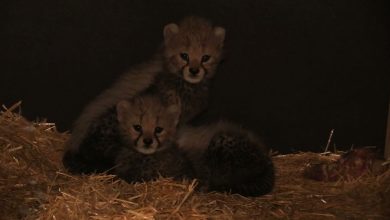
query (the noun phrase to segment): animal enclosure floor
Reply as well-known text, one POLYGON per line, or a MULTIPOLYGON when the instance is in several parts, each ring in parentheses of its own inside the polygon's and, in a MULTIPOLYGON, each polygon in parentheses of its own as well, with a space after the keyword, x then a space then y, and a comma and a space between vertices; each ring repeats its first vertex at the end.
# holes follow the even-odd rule
POLYGON ((275 189, 269 195, 253 198, 221 193, 202 193, 197 191, 195 180, 176 182, 170 179, 162 178, 156 181, 136 184, 128 184, 109 175, 75 176, 68 174, 61 165, 61 157, 64 143, 69 135, 57 132, 54 124, 42 122, 36 124, 13 112, 19 107, 16 105, 0 113, 0 219, 161 219, 390 219, 390 169, 378 175, 370 174, 354 180, 343 180, 335 182, 321 182, 307 179, 302 176, 303 170, 308 163, 333 160, 331 157, 309 152, 285 155, 273 156, 277 174, 275 189))

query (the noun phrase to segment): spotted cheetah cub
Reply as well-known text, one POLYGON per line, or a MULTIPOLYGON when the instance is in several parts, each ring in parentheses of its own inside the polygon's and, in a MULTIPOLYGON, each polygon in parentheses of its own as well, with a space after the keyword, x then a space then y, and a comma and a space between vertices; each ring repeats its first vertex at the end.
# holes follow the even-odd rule
MULTIPOLYGON (((189 121, 202 112, 207 109, 211 81, 222 58, 225 35, 225 28, 214 26, 205 19, 191 16, 184 19, 180 22, 167 24, 163 29, 164 40, 160 48, 150 61, 134 67, 120 77, 120 79, 88 105, 74 124, 71 137, 67 142, 63 162, 66 168, 70 164, 85 164, 84 158, 90 158, 95 145, 103 148, 105 143, 97 143, 100 130, 95 127, 107 120, 106 116, 110 117, 110 113, 117 103, 123 100, 128 100, 144 92, 152 92, 159 95, 163 99, 170 99, 170 96, 179 96, 181 103, 181 112, 178 124, 183 124, 189 121)), ((103 155, 94 154, 100 158, 107 158, 104 156, 113 154, 110 146, 106 146, 103 155)), ((79 172, 89 172, 80 167, 79 172)), ((100 167, 96 167, 96 170, 101 170, 105 164, 100 167)), ((96 152, 103 152, 103 150, 96 150, 96 152)), ((106 164, 111 165, 113 161, 106 164)), ((106 165, 105 169, 110 169, 106 165)))

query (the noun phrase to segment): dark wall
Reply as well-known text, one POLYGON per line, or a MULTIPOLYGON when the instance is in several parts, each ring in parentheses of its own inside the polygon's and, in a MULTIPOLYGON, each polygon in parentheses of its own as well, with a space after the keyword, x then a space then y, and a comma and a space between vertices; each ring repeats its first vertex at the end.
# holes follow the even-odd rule
POLYGON ((23 99, 23 114, 31 119, 42 117, 55 122, 61 131, 70 129, 72 123, 86 104, 129 67, 148 59, 162 41, 162 28, 165 24, 179 19, 188 14, 194 14, 204 16, 227 29, 226 45, 228 54, 226 61, 221 67, 213 91, 212 104, 208 115, 225 117, 238 122, 262 134, 268 144, 280 151, 301 150, 320 150, 326 142, 330 129, 335 128, 335 143, 340 148, 347 148, 353 145, 375 145, 383 147, 390 82, 390 53, 389 8, 386 0, 378 1, 350 0, 331 1, 327 0, 253 0, 243 1, 235 0, 151 1, 136 0, 122 1, 114 0, 20 1, 14 0, 1 3, 2 10, 1 43, 0 102, 8 105, 23 99))

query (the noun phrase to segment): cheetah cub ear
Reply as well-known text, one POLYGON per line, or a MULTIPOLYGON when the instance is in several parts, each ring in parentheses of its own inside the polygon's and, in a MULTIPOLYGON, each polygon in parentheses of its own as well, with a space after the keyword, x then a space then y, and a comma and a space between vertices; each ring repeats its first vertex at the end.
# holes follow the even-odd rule
POLYGON ((173 104, 169 106, 168 106, 166 110, 169 118, 172 122, 175 127, 179 124, 181 110, 180 105, 173 104))
POLYGON ((223 46, 223 43, 225 39, 225 32, 226 32, 224 28, 220 27, 215 27, 214 30, 214 35, 217 39, 219 42, 220 46, 223 46))
POLYGON ((173 94, 169 96, 169 97, 165 102, 166 107, 166 111, 170 117, 175 126, 178 124, 180 118, 181 110, 181 102, 180 97, 175 94, 173 94))
POLYGON ((124 122, 126 119, 127 114, 131 106, 130 102, 126 101, 127 100, 123 100, 118 103, 117 103, 116 107, 117 113, 117 118, 120 123, 124 122))
POLYGON ((123 100, 119 101, 116 105, 117 117, 118 121, 121 123, 125 122, 130 116, 130 114, 134 113, 134 111, 133 109, 137 106, 143 106, 144 101, 143 100, 141 97, 136 97, 130 100, 123 100))
POLYGON ((165 41, 166 41, 176 34, 179 33, 179 27, 178 25, 174 23, 170 23, 170 24, 165 25, 163 32, 164 37, 165 41))

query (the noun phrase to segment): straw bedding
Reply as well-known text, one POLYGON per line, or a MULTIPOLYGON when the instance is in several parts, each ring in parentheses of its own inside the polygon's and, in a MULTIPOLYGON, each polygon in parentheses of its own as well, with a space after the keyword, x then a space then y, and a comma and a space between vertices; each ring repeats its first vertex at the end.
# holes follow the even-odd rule
POLYGON ((325 182, 310 180, 303 177, 303 170, 308 163, 326 162, 334 160, 335 155, 327 156, 309 152, 285 155, 278 155, 273 157, 277 173, 276 187, 271 194, 255 198, 248 198, 237 195, 218 193, 198 193, 196 180, 177 182, 167 178, 161 178, 157 181, 134 184, 129 184, 109 175, 74 176, 67 173, 61 165, 61 156, 64 143, 69 134, 57 132, 54 124, 45 122, 29 122, 17 113, 20 106, 20 102, 9 108, 3 107, 0 118, 0 219, 163 219, 388 219, 390 215, 390 169, 377 174, 370 173, 353 180, 340 180, 336 182, 325 182))

